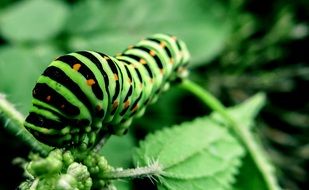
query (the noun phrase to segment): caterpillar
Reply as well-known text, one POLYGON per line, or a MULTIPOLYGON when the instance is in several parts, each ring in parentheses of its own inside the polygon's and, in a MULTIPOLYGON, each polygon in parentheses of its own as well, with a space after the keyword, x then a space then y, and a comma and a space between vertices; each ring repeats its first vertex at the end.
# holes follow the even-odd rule
POLYGON ((105 135, 110 134, 120 135, 125 134, 134 117, 140 117, 144 112, 147 105, 156 101, 160 93, 168 89, 170 82, 185 76, 190 55, 184 42, 178 39, 174 36, 163 34, 155 34, 138 42, 137 44, 130 46, 121 53, 114 56, 110 56, 103 53, 92 51, 80 51, 61 56, 56 59, 49 65, 38 79, 36 84, 32 92, 32 105, 24 123, 25 128, 38 140, 48 145, 55 147, 65 147, 80 146, 91 147, 101 138, 105 135))

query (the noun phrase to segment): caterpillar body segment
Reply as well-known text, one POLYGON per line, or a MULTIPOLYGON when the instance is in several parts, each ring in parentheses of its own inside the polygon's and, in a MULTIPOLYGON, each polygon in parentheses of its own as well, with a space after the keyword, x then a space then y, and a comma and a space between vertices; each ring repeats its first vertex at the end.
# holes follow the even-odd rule
POLYGON ((160 93, 168 89, 170 82, 178 78, 185 77, 190 56, 185 43, 173 36, 162 34, 156 34, 142 40, 135 45, 129 47, 120 54, 116 56, 110 56, 103 53, 92 51, 81 51, 68 54, 59 57, 50 64, 39 78, 33 90, 32 106, 26 119, 24 125, 38 140, 51 146, 60 147, 82 146, 90 147, 94 145, 103 134, 111 134, 122 135, 126 132, 133 118, 143 115, 147 105, 156 101, 160 93))

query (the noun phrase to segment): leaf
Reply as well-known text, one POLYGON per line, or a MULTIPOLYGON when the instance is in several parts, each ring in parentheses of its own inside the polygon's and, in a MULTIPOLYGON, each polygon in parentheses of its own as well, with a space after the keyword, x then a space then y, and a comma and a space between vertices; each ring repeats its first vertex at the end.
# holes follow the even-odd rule
POLYGON ((38 45, 30 48, 19 47, 15 46, 2 46, 0 49, 0 75, 2 79, 6 79, 0 81, 0 92, 5 93, 10 101, 16 104, 18 108, 22 113, 26 114, 31 103, 31 91, 35 84, 36 80, 53 58, 60 54, 58 50, 51 46, 42 45, 38 45))
POLYGON ((246 155, 243 160, 243 163, 240 168, 237 177, 236 175, 237 180, 235 184, 234 185, 235 190, 246 190, 250 189, 251 190, 255 190, 268 189, 263 179, 261 174, 258 170, 255 164, 250 156, 246 155), (248 179, 248 176, 250 176, 250 179, 248 179))
POLYGON ((113 181, 113 185, 115 186, 117 190, 131 190, 132 188, 132 181, 125 181, 119 180, 117 181, 113 181))
POLYGON ((250 98, 243 103, 229 110, 231 114, 237 123, 241 123, 242 130, 247 131, 247 134, 251 134, 249 138, 257 144, 254 150, 256 152, 255 156, 259 156, 261 158, 256 158, 256 160, 259 159, 264 171, 261 170, 261 168, 258 168, 256 163, 251 155, 247 155, 244 159, 243 164, 240 169, 237 178, 237 182, 234 187, 239 190, 244 190, 248 189, 253 190, 267 189, 274 190, 280 190, 281 188, 278 183, 275 172, 274 167, 270 161, 268 156, 263 148, 263 146, 259 139, 256 136, 251 130, 256 126, 254 119, 259 111, 264 105, 266 101, 265 94, 259 93, 254 96, 250 98), (248 176, 250 176, 250 180, 248 180, 248 176))
POLYGON ((73 35, 70 44, 71 49, 85 49, 102 50, 109 54, 115 54, 122 50, 130 44, 134 43, 142 38, 155 33, 168 33, 173 34, 182 39, 187 43, 189 49, 192 54, 192 62, 191 66, 197 66, 208 61, 216 56, 223 49, 225 41, 230 34, 231 22, 228 18, 227 13, 224 6, 217 2, 213 1, 195 1, 185 0, 181 1, 173 0, 167 1, 163 0, 149 1, 127 0, 129 1, 105 1, 104 3, 97 0, 89 2, 81 1, 73 10, 73 15, 68 23, 67 31, 73 35), (81 25, 90 27, 80 27, 81 25), (82 7, 88 7, 83 10, 82 7))
POLYGON ((124 167, 122 168, 130 167, 132 162, 131 157, 133 150, 134 144, 134 140, 132 134, 128 134, 120 137, 118 136, 114 136, 108 140, 106 144, 102 149, 101 153, 108 161, 111 166, 116 167, 124 167))
MULTIPOLYGON (((268 158, 261 144, 252 131, 249 131, 256 125, 254 119, 260 110, 266 102, 265 94, 259 93, 240 104, 231 108, 228 108, 227 110, 229 114, 235 121, 238 124, 242 134, 246 134, 246 136, 241 136, 245 139, 241 139, 246 142, 251 141, 251 148, 254 154, 247 154, 243 161, 243 163, 239 170, 237 178, 237 182, 234 187, 235 189, 242 190, 249 189, 256 190, 263 189, 276 190, 280 190, 273 167, 268 158), (259 161, 260 166, 257 165, 256 160, 260 160, 259 161), (248 180, 248 175, 250 177, 248 180)), ((223 118, 216 113, 215 113, 210 116, 214 119, 219 123, 226 125, 227 123, 223 118)))
MULTIPOLYGON (((237 105, 233 107, 231 107, 227 109, 229 114, 236 120, 237 120, 242 123, 242 125, 247 127, 249 128, 254 126, 254 119, 265 104, 266 102, 266 97, 264 93, 257 93, 257 94, 249 98, 240 104, 237 105)), ((227 122, 218 114, 218 113, 214 113, 210 116, 218 122, 225 123, 227 122)))
POLYGON ((76 4, 72 6, 72 11, 68 19, 68 23, 65 28, 65 30, 73 34, 80 33, 86 33, 84 34, 90 33, 99 29, 102 27, 102 23, 105 19, 104 15, 106 14, 106 10, 108 9, 101 0, 94 0, 90 1, 80 1, 76 3, 76 4))
POLYGON ((13 41, 23 42, 24 41, 37 41, 46 40, 51 38, 58 34, 61 30, 67 18, 68 10, 66 6, 62 1, 54 0, 28 0, 13 4, 7 9, 3 13, 0 18, 0 28, 1 32, 6 39, 13 41))
POLYGON ((161 165, 163 172, 159 179, 159 189, 196 190, 208 188, 213 190, 220 189, 228 189, 234 180, 233 176, 237 171, 237 169, 240 164, 240 158, 244 153, 242 148, 238 142, 229 134, 227 130, 206 117, 184 123, 179 126, 175 126, 171 128, 167 128, 146 137, 145 141, 141 142, 139 147, 134 154, 135 165, 140 166, 145 166, 152 162, 157 161, 161 165))

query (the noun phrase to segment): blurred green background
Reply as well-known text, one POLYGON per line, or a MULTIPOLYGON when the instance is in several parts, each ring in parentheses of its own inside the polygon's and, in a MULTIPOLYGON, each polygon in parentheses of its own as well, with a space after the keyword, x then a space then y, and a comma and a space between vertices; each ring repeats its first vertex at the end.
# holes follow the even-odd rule
MULTIPOLYGON (((66 53, 85 49, 99 51, 112 55, 117 53, 146 36, 159 32, 174 34, 186 42, 192 55, 190 66, 190 77, 213 93, 227 106, 235 105, 260 90, 266 92, 269 101, 259 117, 259 127, 256 131, 278 170, 279 184, 288 189, 297 190, 304 189, 309 183, 308 171, 309 165, 309 95, 308 91, 309 81, 309 72, 308 57, 304 52, 308 51, 309 17, 309 2, 305 0, 292 1, 284 0, 275 0, 266 2, 245 0, 160 0, 148 1, 144 0, 75 0, 0 0, 0 92, 5 94, 25 116, 31 101, 31 91, 38 77, 49 63, 56 57, 66 53)), ((191 95, 175 87, 161 97, 159 102, 148 109, 146 115, 134 123, 129 134, 124 137, 115 137, 109 142, 103 152, 114 166, 131 167, 130 156, 132 149, 139 139, 143 138, 147 132, 197 117, 209 113, 208 109, 204 107, 191 95)), ((0 158, 0 189, 13 189, 23 180, 22 171, 19 166, 12 164, 14 157, 25 157, 30 150, 18 141, 14 135, 8 133, 1 127, 0 140, 2 151, 0 158)), ((136 189, 156 189, 151 184, 137 179, 131 186, 136 189)), ((122 183, 126 190, 127 183, 122 183)))

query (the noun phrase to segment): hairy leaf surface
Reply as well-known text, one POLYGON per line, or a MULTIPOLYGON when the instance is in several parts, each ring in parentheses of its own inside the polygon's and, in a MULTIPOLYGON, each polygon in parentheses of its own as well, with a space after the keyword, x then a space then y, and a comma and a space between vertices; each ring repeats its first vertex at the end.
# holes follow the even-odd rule
POLYGON ((180 125, 165 129, 148 136, 145 141, 141 142, 140 147, 136 151, 134 157, 135 164, 138 166, 145 166, 152 162, 157 161, 161 166, 163 171, 160 176, 158 182, 159 189, 196 190, 208 188, 211 189, 228 189, 234 180, 234 176, 240 164, 240 159, 244 152, 239 143, 229 134, 227 130, 208 118, 204 117, 193 121, 184 123, 180 125))

